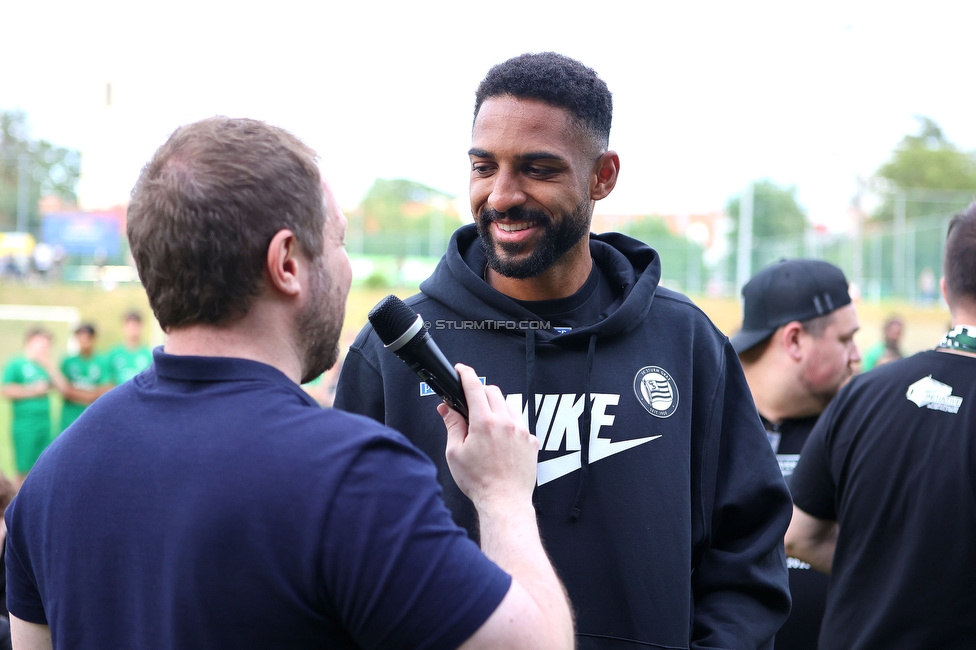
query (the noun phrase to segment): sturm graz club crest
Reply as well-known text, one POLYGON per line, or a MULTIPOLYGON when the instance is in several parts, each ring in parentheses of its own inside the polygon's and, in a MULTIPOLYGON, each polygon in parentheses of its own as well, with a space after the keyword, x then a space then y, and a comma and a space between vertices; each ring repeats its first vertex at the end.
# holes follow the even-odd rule
POLYGON ((676 410, 678 403, 678 393, 676 383, 668 372, 658 366, 648 366, 643 368, 636 374, 634 382, 634 389, 637 399, 648 412, 657 418, 666 418, 671 416, 676 410))

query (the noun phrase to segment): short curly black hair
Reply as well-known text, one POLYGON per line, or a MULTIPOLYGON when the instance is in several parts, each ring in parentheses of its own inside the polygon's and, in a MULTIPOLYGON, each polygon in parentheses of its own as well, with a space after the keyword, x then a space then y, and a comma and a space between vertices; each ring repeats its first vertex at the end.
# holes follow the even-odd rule
POLYGON ((521 99, 536 99, 567 110, 576 117, 579 123, 597 137, 603 147, 608 146, 612 117, 612 96, 606 84, 595 71, 576 60, 554 52, 522 54, 492 67, 480 84, 476 92, 475 119, 485 99, 506 95, 521 99))

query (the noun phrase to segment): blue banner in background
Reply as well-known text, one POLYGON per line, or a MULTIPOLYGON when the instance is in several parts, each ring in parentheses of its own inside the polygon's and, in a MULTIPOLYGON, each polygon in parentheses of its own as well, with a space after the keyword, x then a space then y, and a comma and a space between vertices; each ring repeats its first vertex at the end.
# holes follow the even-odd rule
POLYGON ((54 246, 62 245, 69 254, 90 255, 100 252, 109 258, 119 254, 121 245, 120 223, 116 215, 95 213, 79 212, 75 213, 54 213, 43 215, 42 238, 45 243, 54 246))

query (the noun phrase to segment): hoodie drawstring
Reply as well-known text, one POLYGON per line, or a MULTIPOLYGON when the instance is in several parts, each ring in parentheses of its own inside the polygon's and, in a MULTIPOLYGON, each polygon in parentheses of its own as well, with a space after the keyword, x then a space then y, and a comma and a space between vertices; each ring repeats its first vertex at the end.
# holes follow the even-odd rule
POLYGON ((535 382, 534 376, 535 352, 535 331, 528 328, 526 336, 526 362, 527 384, 527 398, 529 429, 532 434, 537 436, 536 425, 535 382))
MULTIPOLYGON (((539 435, 536 430, 537 422, 534 369, 535 361, 535 332, 532 328, 526 331, 526 394, 529 431, 534 435, 539 435)), ((533 489, 533 500, 537 513, 539 512, 540 504, 536 498, 537 489, 533 489)))
POLYGON ((593 363, 595 355, 596 334, 592 334, 589 340, 584 383, 585 397, 583 413, 583 419, 580 433, 581 443, 581 464, 578 488, 575 500, 570 513, 571 520, 575 521, 579 519, 581 514, 581 505, 588 478, 589 466, 589 455, 591 420, 591 401, 590 386, 593 363))

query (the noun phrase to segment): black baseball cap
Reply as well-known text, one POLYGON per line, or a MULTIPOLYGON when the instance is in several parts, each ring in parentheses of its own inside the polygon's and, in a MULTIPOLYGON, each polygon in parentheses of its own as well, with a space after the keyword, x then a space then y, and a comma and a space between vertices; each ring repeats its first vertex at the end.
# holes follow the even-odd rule
POLYGON ((847 280, 842 270, 831 263, 812 259, 784 259, 759 271, 742 287, 743 315, 742 329, 732 337, 731 342, 737 354, 741 354, 763 341, 773 334, 777 328, 793 321, 804 321, 831 313, 837 309, 851 303, 847 280))

